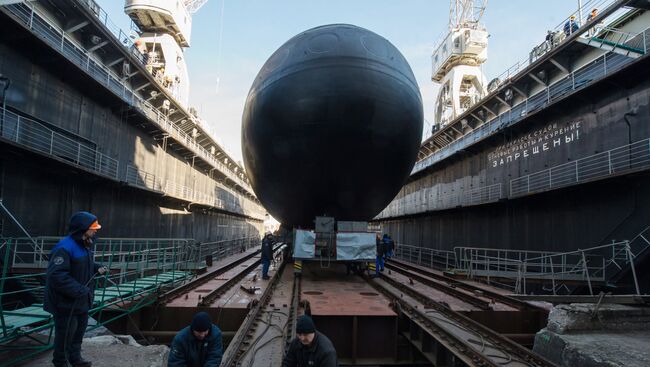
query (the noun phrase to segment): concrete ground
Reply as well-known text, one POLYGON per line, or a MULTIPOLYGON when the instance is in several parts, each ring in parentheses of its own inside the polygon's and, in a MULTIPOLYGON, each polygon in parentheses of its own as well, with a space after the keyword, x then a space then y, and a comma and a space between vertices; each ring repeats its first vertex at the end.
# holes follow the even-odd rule
MULTIPOLYGON (((141 346, 136 343, 129 335, 128 337, 118 336, 118 337, 105 335, 91 338, 85 338, 82 345, 82 357, 92 362, 93 367, 157 367, 166 366, 169 348, 163 345, 141 346)), ((52 351, 49 351, 22 365, 24 367, 36 367, 51 366, 52 351)))
POLYGON ((551 310, 547 327, 536 334, 533 350, 562 367, 650 367, 650 308, 614 305, 572 304, 556 306, 551 310))

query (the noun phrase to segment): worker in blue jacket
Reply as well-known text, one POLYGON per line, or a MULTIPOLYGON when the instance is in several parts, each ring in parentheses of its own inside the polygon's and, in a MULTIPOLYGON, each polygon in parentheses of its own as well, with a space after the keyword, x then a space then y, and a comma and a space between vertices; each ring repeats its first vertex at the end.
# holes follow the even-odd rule
POLYGON ((216 325, 212 324, 210 317, 206 312, 198 312, 193 318, 191 325, 184 328, 173 339, 169 356, 168 367, 217 367, 220 365, 223 355, 222 337, 220 329, 216 325))
POLYGON ((47 269, 44 302, 44 309, 53 315, 55 331, 53 361, 54 366, 67 366, 68 361, 73 367, 90 367, 92 363, 81 358, 81 346, 83 337, 88 321, 88 313, 93 304, 95 274, 104 274, 108 269, 94 262, 92 247, 97 230, 101 228, 96 216, 88 212, 78 212, 71 217, 68 227, 68 235, 57 243, 51 252, 47 269))
POLYGON ((393 255, 394 246, 394 242, 391 237, 387 234, 384 234, 382 240, 384 247, 384 254, 386 259, 390 259, 393 255))
POLYGON ((264 237, 262 241, 261 251, 262 273, 262 279, 269 279, 268 271, 270 266, 271 260, 273 256, 273 250, 272 250, 274 242, 271 232, 267 232, 264 237))

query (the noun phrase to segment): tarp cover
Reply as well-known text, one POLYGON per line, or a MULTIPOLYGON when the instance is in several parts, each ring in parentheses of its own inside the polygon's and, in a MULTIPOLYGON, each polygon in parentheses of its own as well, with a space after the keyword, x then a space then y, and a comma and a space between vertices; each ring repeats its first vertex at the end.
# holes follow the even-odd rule
POLYGON ((336 239, 337 249, 337 260, 375 260, 376 254, 376 237, 375 233, 337 233, 336 239))
POLYGON ((315 233, 310 231, 304 230, 295 230, 294 249, 294 258, 301 259, 310 259, 314 258, 315 248, 315 233))

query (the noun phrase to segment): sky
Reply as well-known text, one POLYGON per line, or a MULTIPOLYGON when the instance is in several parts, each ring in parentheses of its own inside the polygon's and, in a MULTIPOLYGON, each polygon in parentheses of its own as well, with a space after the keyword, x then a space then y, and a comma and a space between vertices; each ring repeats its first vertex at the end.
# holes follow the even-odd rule
MULTIPOLYGON (((423 139, 430 133, 437 88, 431 79, 431 54, 448 27, 449 1, 445 0, 210 0, 194 15, 190 49, 185 49, 190 79, 190 106, 196 107, 214 137, 236 160, 241 161, 241 120, 246 97, 256 75, 269 56, 290 38, 303 31, 321 25, 335 23, 353 24, 375 32, 395 45, 409 62, 421 91, 425 118, 423 139)), ((497 76, 518 61, 526 59, 531 48, 543 41, 548 29, 553 29, 578 8, 578 0, 490 0, 482 20, 489 33, 488 60, 482 67, 488 81, 497 76)), ((107 12, 113 23, 125 30, 129 29, 130 19, 123 13, 123 0, 98 0, 99 5, 107 12)))

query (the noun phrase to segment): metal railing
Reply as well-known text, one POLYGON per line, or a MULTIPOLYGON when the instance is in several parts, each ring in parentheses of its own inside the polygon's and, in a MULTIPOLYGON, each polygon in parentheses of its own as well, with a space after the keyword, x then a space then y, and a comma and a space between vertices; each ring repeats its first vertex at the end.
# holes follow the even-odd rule
MULTIPOLYGON (((204 261, 207 254, 212 255, 215 259, 234 254, 259 244, 259 236, 249 236, 213 242, 195 243, 194 239, 154 238, 101 238, 93 246, 94 258, 95 262, 118 267, 125 271, 136 269, 146 271, 153 266, 164 270, 177 269, 193 269, 204 261)), ((22 268, 35 269, 47 267, 51 251, 62 237, 42 236, 31 239, 27 238, 10 238, 5 240, 10 242, 12 246, 10 261, 12 268, 22 268)))
MULTIPOLYGON (((514 63, 513 65, 509 67, 496 78, 501 81, 507 80, 515 76, 532 64, 534 60, 527 56, 514 63)), ((602 9, 610 6, 616 3, 616 0, 590 0, 583 3, 582 4, 583 9, 588 9, 587 11, 594 8, 602 9)), ((564 28, 566 23, 570 18, 572 16, 576 17, 576 21, 579 23, 585 20, 579 9, 570 14, 560 22, 560 23, 553 27, 552 31, 559 32, 564 32, 564 28)), ((619 17, 624 10, 620 10, 615 12, 604 20, 601 22, 608 23, 619 17)), ((582 33, 587 32, 586 22, 584 24, 580 24, 580 28, 575 32, 570 33, 582 33)))
POLYGON ((605 27, 596 26, 589 34, 584 42, 586 44, 612 51, 619 49, 619 53, 625 51, 625 54, 632 53, 642 55, 646 53, 648 45, 646 41, 646 32, 632 33, 627 32, 614 28, 605 26, 605 27))
POLYGON ((610 150, 551 167, 547 169, 510 180, 508 193, 503 193, 501 183, 465 191, 461 190, 456 193, 440 194, 443 184, 438 184, 431 187, 422 189, 393 200, 375 219, 379 219, 463 206, 482 204, 497 201, 502 198, 513 198, 528 194, 546 191, 601 179, 612 176, 646 170, 650 169, 650 138, 631 143, 610 150))
POLYGON ((193 202, 226 210, 235 213, 239 213, 263 218, 264 213, 259 208, 259 206, 248 199, 238 194, 232 192, 227 188, 215 182, 214 189, 210 192, 215 192, 222 191, 223 195, 230 198, 230 200, 225 200, 212 194, 193 189, 184 185, 178 184, 170 180, 164 180, 151 173, 139 169, 128 164, 126 174, 126 181, 132 185, 165 193, 165 194, 193 202))
POLYGON ((399 243, 395 245, 394 257, 412 263, 432 268, 446 270, 456 268, 456 253, 452 251, 439 250, 402 244, 399 243))
POLYGON ((527 281, 533 280, 549 282, 552 287, 547 290, 555 294, 564 287, 568 292, 567 282, 586 285, 593 296, 593 282, 605 282, 624 267, 629 266, 633 275, 633 285, 637 294, 641 294, 636 274, 635 258, 650 247, 650 243, 643 235, 649 227, 631 241, 620 241, 605 245, 565 252, 553 252, 464 247, 455 247, 457 266, 456 270, 466 273, 468 278, 483 277, 490 283, 492 278, 503 279, 511 279, 510 285, 516 293, 526 294, 527 281), (632 245, 638 240, 639 245, 632 245))
POLYGON ((5 9, 26 25, 29 29, 69 60, 77 65, 85 72, 114 93, 124 101, 140 111, 165 132, 188 148, 204 160, 212 165, 230 179, 251 193, 253 189, 226 165, 220 161, 205 148, 199 144, 188 134, 181 130, 179 126, 170 121, 167 116, 136 93, 130 86, 126 84, 124 79, 77 43, 62 29, 48 20, 32 3, 22 3, 0 6, 0 9, 5 9))
POLYGON ((102 175, 117 179, 118 171, 118 161, 98 151, 92 143, 76 141, 67 136, 53 130, 35 120, 24 117, 0 107, 0 136, 6 139, 35 150, 44 154, 62 159, 68 162, 102 175))
POLYGON ((455 192, 445 193, 440 193, 443 185, 439 184, 429 188, 424 188, 392 201, 382 212, 375 217, 376 219, 413 214, 430 211, 495 202, 504 197, 503 189, 501 183, 465 190, 459 190, 455 192))
POLYGON ((540 192, 602 178, 607 176, 649 169, 650 165, 650 138, 640 141, 556 166, 534 173, 510 180, 510 196, 515 197, 536 192, 540 192))
POLYGON ((159 178, 158 180, 155 175, 151 173, 139 169, 131 165, 127 165, 125 180, 128 183, 135 186, 150 189, 156 191, 163 191, 163 188, 159 178))
MULTIPOLYGON (((129 263, 136 267, 144 264, 155 264, 165 269, 169 268, 168 264, 189 261, 189 246, 195 242, 191 239, 140 238, 102 238, 93 247, 95 261, 99 263, 114 264, 124 264, 129 263)), ((46 268, 48 263, 50 252, 61 239, 61 237, 42 236, 33 238, 33 242, 27 238, 11 238, 13 247, 11 264, 13 268, 46 268)))
MULTIPOLYGON (((129 35, 126 34, 122 29, 112 22, 107 13, 93 0, 77 0, 77 2, 89 9, 112 34, 120 41, 123 46, 130 50, 134 49, 134 43, 129 35)), ((144 55, 139 52, 133 52, 132 54, 142 65, 146 65, 146 59, 144 55)), ((137 34, 137 26, 130 20, 130 25, 133 34, 137 34)))
MULTIPOLYGON (((149 297, 159 292, 161 288, 171 288, 188 278, 190 273, 178 270, 188 267, 184 249, 188 248, 186 240, 156 239, 110 239, 98 243, 95 249, 95 260, 111 269, 111 273, 96 277, 95 281, 94 302, 89 313, 99 321, 95 326, 88 326, 90 330, 129 314, 153 303, 156 297, 149 297), (108 317, 101 317, 101 312, 109 307, 113 313, 108 317), (160 245, 155 249, 151 244, 157 241, 160 245)), ((0 348, 0 352, 21 350, 20 354, 14 354, 9 360, 3 359, 3 366, 17 363, 52 347, 52 332, 54 323, 51 315, 42 309, 42 304, 28 300, 27 294, 35 295, 44 293, 43 279, 45 274, 41 272, 37 273, 18 275, 9 273, 11 261, 24 245, 24 239, 1 239, 2 245, 0 252, 3 266, 0 281, 0 348), (47 339, 35 338, 29 345, 21 344, 15 345, 11 343, 22 337, 27 337, 38 332, 46 333, 47 339)), ((42 250, 34 253, 33 260, 41 259, 43 248, 49 247, 52 241, 48 238, 41 237, 38 242, 42 250)))
MULTIPOLYGON (((410 174, 416 173, 450 156, 456 152, 486 137, 503 128, 511 125, 524 119, 528 114, 562 98, 568 94, 574 92, 594 83, 604 77, 617 71, 636 59, 611 52, 607 52, 597 57, 564 77, 556 81, 485 123, 448 145, 441 148, 431 155, 417 162, 410 174)), ((636 51, 645 55, 650 47, 650 27, 642 31, 625 37, 625 43, 619 45, 623 47, 634 47, 636 51)), ((499 78, 510 78, 523 71, 530 63, 527 57, 504 72, 499 78)), ((609 19, 621 15, 618 13, 614 13, 609 19)))
POLYGON ((200 261, 205 260, 208 255, 213 261, 217 261, 233 255, 239 253, 243 252, 251 248, 258 247, 261 243, 259 237, 244 237, 236 239, 216 241, 212 242, 205 242, 198 245, 192 250, 197 252, 196 258, 200 261))

